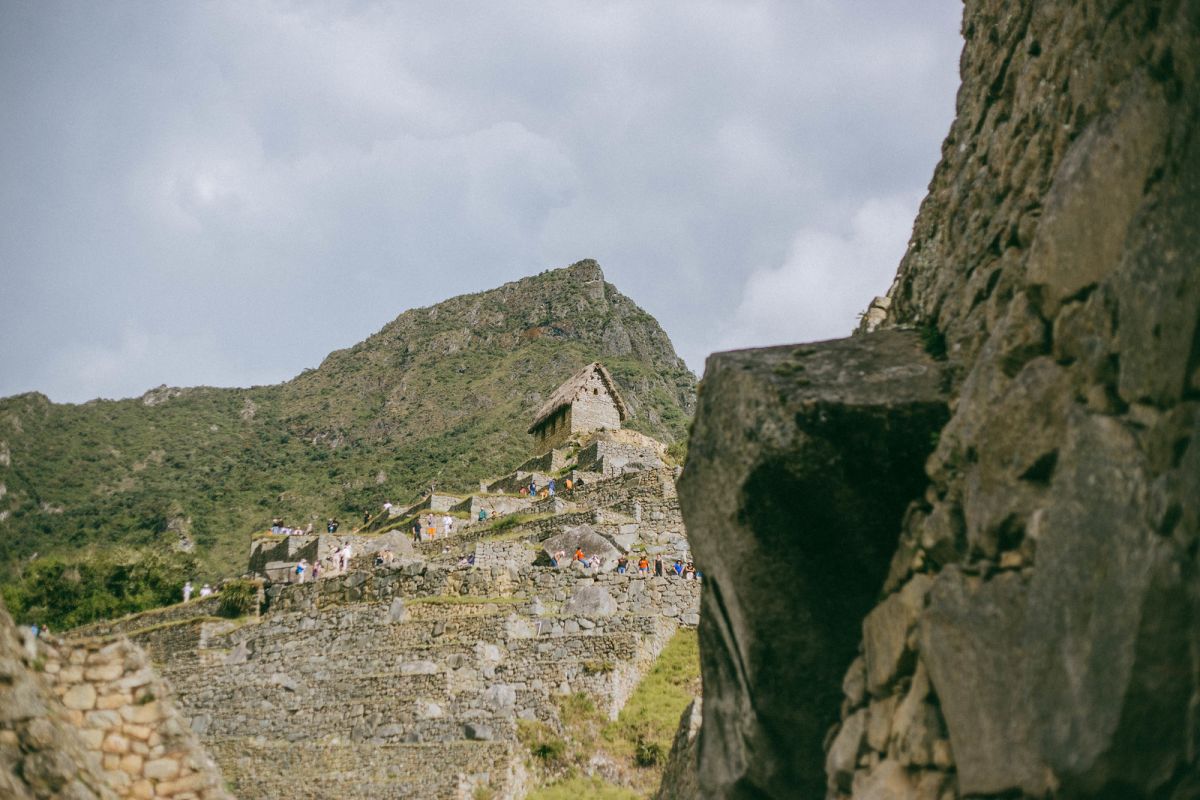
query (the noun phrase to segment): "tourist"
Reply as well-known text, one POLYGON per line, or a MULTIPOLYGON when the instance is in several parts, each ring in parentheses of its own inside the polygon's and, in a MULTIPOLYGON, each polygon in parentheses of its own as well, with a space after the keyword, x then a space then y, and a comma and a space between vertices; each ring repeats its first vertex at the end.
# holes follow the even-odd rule
POLYGON ((681 577, 683 570, 683 565, 681 561, 677 559, 674 563, 673 567, 673 571, 676 577, 681 577))
POLYGON ((421 540, 421 525, 419 520, 414 520, 412 531, 413 537, 413 543, 419 544, 421 540))
POLYGON ((548 493, 551 496, 555 495, 556 484, 554 479, 551 478, 548 483, 547 487, 548 493))
POLYGON ((453 524, 453 518, 447 514, 442 517, 443 535, 448 535, 452 534, 453 524))
POLYGON ((277 535, 281 532, 282 526, 282 520, 279 518, 274 518, 272 521, 271 532, 277 535))
POLYGON ((565 487, 568 494, 572 492, 574 485, 572 479, 568 477, 564 482, 565 487))
POLYGON ((563 561, 566 557, 565 551, 560 549, 554 553, 551 559, 552 566, 556 567, 560 566, 563 561))
POLYGON ((345 565, 344 569, 348 569, 350 567, 352 555, 351 545, 348 541, 343 548, 344 563, 345 565))
POLYGON ((481 508, 478 514, 478 521, 482 522, 486 521, 488 517, 488 513, 486 509, 481 508))
POLYGON ((616 572, 619 574, 625 574, 627 570, 628 560, 625 556, 621 555, 617 560, 616 565, 616 572))
POLYGON ((213 591, 209 584, 205 583, 200 590, 199 594, 201 598, 207 597, 211 595, 213 591))
POLYGON ((574 560, 582 562, 586 561, 585 560, 585 555, 581 548, 577 548, 576 552, 575 550, 574 560))
POLYGON ((587 566, 594 571, 598 571, 603 564, 603 561, 598 554, 594 554, 587 560, 587 566))
POLYGON ((327 531, 329 534, 333 534, 337 532, 339 526, 339 522, 335 519, 329 519, 327 523, 327 531))
POLYGON ((696 571, 692 562, 690 562, 683 568, 683 578, 686 580, 692 580, 696 579, 696 571))
POLYGON ((574 486, 576 489, 580 488, 584 486, 584 480, 582 477, 578 477, 575 481, 574 486))
POLYGON ((193 586, 189 579, 184 585, 182 590, 183 598, 183 602, 189 602, 193 593, 193 586))
POLYGON ((307 570, 307 560, 303 558, 297 563, 295 570, 298 583, 304 583, 306 568, 307 570))
POLYGON ((318 580, 321 570, 321 563, 319 559, 312 564, 312 579, 314 582, 318 580))
POLYGON ((649 572, 649 563, 644 554, 638 561, 638 570, 639 574, 643 575, 647 575, 649 572))
POLYGON ((663 564, 661 556, 656 556, 654 563, 654 575, 658 577, 662 577, 664 572, 663 568, 663 564))
POLYGON ((525 485, 519 488, 519 495, 522 497, 526 497, 528 494, 528 489, 525 485))
POLYGON ((363 526, 369 525, 370 520, 370 514, 368 510, 364 510, 363 515, 363 526))
POLYGON ((389 501, 385 501, 383 504, 383 512, 390 512, 392 508, 392 503, 389 501))
POLYGON ((532 479, 528 486, 528 492, 531 497, 537 495, 537 489, 536 484, 532 479))

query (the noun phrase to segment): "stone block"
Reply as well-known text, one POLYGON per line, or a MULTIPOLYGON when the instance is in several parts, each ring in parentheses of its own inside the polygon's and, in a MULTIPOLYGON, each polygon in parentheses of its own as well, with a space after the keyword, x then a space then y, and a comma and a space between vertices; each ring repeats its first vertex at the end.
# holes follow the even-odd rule
POLYGON ((97 697, 97 693, 91 684, 81 683, 70 687, 61 698, 65 708, 82 711, 94 709, 97 697))
POLYGON ((891 683, 901 672, 907 662, 911 662, 916 655, 907 650, 906 643, 910 629, 915 625, 924 607, 925 597, 933 580, 927 575, 919 574, 914 576, 900 591, 892 595, 868 614, 863 623, 864 656, 866 668, 867 690, 876 696, 883 696, 891 683))
POLYGON ((124 754, 129 752, 130 744, 129 740, 125 737, 117 733, 110 733, 104 737, 101 747, 102 752, 116 754, 124 754))
POLYGON ((86 668, 84 672, 84 678, 89 681, 94 682, 107 682, 116 680, 122 676, 125 671, 123 663, 113 662, 114 663, 100 664, 86 668))
POLYGON ((866 710, 858 710, 843 722, 826 755, 825 770, 829 778, 831 788, 848 789, 861 749, 867 722, 866 710))
POLYGON ((716 354, 709 358, 685 467, 678 486, 681 507, 696 559, 705 572, 700 629, 705 698, 700 758, 701 786, 715 797, 737 790, 769 796, 822 796, 826 786, 822 739, 842 705, 841 680, 858 650, 862 619, 875 603, 891 559, 905 509, 926 487, 924 463, 947 416, 947 364, 932 359, 914 332, 884 331, 837 341, 716 354))
POLYGON ((159 758, 145 762, 143 769, 143 774, 145 778, 156 781, 168 781, 173 779, 179 774, 180 768, 179 762, 173 758, 159 758))

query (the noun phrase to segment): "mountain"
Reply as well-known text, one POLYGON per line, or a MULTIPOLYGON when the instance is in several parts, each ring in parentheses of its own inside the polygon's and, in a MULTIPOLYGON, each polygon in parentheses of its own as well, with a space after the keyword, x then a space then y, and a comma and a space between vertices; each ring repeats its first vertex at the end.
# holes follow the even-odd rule
POLYGON ((670 443, 683 439, 694 406, 696 381, 655 319, 605 281, 598 263, 590 260, 405 313, 359 344, 330 354, 319 367, 282 384, 244 389, 159 387, 136 399, 57 405, 36 392, 0 400, 0 561, 10 575, 14 564, 33 553, 70 553, 93 546, 192 547, 211 576, 241 572, 250 535, 278 515, 294 525, 321 525, 331 515, 351 524, 386 501, 406 501, 435 481, 440 491, 471 490, 479 480, 512 469, 529 454, 528 422, 546 395, 583 365, 598 359, 609 368, 634 415, 628 426, 670 443))

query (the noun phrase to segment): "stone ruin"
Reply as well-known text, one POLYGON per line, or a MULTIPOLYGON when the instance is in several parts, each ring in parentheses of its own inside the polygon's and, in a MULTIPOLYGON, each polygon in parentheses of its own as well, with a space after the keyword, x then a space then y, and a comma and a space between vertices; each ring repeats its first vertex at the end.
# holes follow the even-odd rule
MULTIPOLYGON (((843 340, 713 355, 708 362, 679 495, 698 563, 706 572, 700 629, 705 698, 698 736, 681 729, 673 770, 691 774, 703 797, 946 800, 953 798, 1200 798, 1200 263, 1200 3, 1018 2, 979 1, 966 4, 958 111, 892 289, 871 303, 858 335, 843 340), (776 566, 768 572, 752 568, 766 557, 776 566)), ((664 785, 663 798, 696 796, 664 785)))
MULTIPOLYGON (((565 496, 525 502, 516 521, 460 519, 452 534, 412 544, 403 518, 384 517, 398 528, 330 535, 262 536, 252 546, 248 570, 262 583, 258 612, 236 620, 223 617, 220 594, 77 629, 22 656, 17 643, 0 650, 0 668, 19 678, 4 705, 20 711, 0 716, 0 752, 23 778, 13 797, 338 798, 520 798, 529 789, 528 753, 517 739, 518 720, 538 720, 560 731, 555 696, 582 693, 614 719, 674 632, 698 625, 700 582, 538 562, 546 542, 586 531, 585 552, 683 556, 688 552, 672 469, 661 467, 601 475, 565 496), (354 551, 349 568, 306 583, 296 582, 295 563, 322 559, 347 540, 354 551), (378 566, 375 557, 385 546, 397 557, 378 566)), ((404 510, 418 515, 439 504, 447 513, 465 500, 438 496, 404 510)), ((17 636, 5 617, 0 645, 17 636)), ((480 492, 475 503, 499 499, 480 492)))

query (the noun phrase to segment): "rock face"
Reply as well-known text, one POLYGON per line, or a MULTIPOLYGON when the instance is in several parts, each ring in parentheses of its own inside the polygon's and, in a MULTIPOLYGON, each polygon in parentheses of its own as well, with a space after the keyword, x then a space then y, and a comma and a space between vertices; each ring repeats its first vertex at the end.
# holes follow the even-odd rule
POLYGON ((983 0, 966 4, 958 111, 893 288, 865 314, 861 335, 847 342, 726 354, 710 358, 680 495, 699 566, 710 577, 701 606, 705 707, 699 775, 705 797, 948 797, 1179 798, 1200 796, 1196 717, 1200 700, 1200 243, 1200 5, 1102 2, 1012 3, 983 0), (834 398, 870 393, 881 410, 905 401, 888 378, 904 372, 904 353, 881 370, 794 370, 781 355, 816 348, 836 364, 883 333, 912 330, 933 353, 945 354, 949 415, 925 430, 930 458, 889 458, 874 471, 845 469, 867 429, 834 398), (826 398, 821 447, 813 446, 804 399, 826 398))
POLYGON ((861 621, 875 599, 896 540, 895 522, 924 485, 921 467, 932 446, 931 436, 947 419, 944 366, 925 353, 915 333, 890 331, 837 342, 715 355, 709 361, 687 464, 678 486, 689 537, 705 575, 700 632, 705 686, 740 688, 737 692, 706 691, 699 762, 703 787, 719 796, 786 796, 798 788, 815 797, 826 782, 821 742, 839 707, 841 676, 859 644, 861 621))

